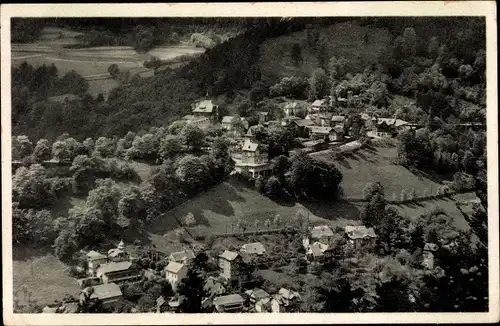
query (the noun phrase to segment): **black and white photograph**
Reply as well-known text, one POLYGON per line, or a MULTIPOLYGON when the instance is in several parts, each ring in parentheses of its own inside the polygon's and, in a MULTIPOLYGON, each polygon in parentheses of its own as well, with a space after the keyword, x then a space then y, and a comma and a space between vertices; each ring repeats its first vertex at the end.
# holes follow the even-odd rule
MULTIPOLYGON (((437 313, 480 313, 470 321, 498 321, 498 150, 496 60, 496 13, 495 2, 462 2, 462 14, 456 14, 459 2, 434 2, 441 9, 423 14, 383 12, 381 2, 375 15, 363 10, 341 15, 320 8, 317 15, 293 15, 276 7, 276 12, 236 9, 221 15, 213 5, 209 14, 201 14, 202 3, 174 16, 175 6, 164 5, 143 15, 118 5, 79 11, 71 8, 30 10, 2 6, 2 197, 4 284, 4 313, 58 323, 75 314, 72 324, 98 314, 94 323, 112 322, 123 314, 120 324, 132 323, 136 316, 148 316, 150 322, 182 323, 179 316, 211 314, 197 323, 216 322, 220 316, 233 321, 279 323, 276 312, 289 323, 309 322, 306 313, 321 313, 323 320, 346 313, 365 313, 367 321, 397 313, 433 316, 437 313), (99 314, 111 314, 103 322, 99 314)), ((28 319, 11 319, 5 324, 26 324, 28 319)))

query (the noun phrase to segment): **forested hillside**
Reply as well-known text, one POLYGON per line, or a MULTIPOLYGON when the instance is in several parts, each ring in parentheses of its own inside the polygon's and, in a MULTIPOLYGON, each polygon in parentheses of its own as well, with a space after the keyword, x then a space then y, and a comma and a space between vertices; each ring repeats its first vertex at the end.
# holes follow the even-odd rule
MULTIPOLYGON (((245 32, 209 50, 203 55, 183 67, 158 71, 151 77, 143 78, 136 76, 110 93, 108 100, 86 96, 67 103, 52 103, 47 101, 48 96, 65 92, 77 93, 85 90, 84 85, 74 90, 55 87, 39 77, 48 71, 58 79, 57 70, 52 67, 33 69, 26 67, 13 70, 13 134, 25 134, 35 141, 42 137, 52 139, 64 132, 69 132, 80 140, 92 135, 115 136, 121 137, 129 131, 136 132, 149 127, 164 125, 189 112, 191 103, 208 93, 219 98, 223 108, 233 104, 238 106, 247 99, 235 95, 242 89, 248 96, 248 105, 252 107, 263 98, 291 94, 304 98, 320 98, 333 92, 344 97, 350 89, 356 95, 373 97, 371 110, 376 110, 384 116, 391 116, 398 112, 400 118, 423 117, 430 112, 442 119, 450 117, 464 121, 484 119, 485 97, 485 68, 484 21, 479 18, 465 20, 459 25, 445 19, 422 18, 416 19, 334 18, 314 19, 303 18, 299 19, 278 19, 242 20, 236 23, 246 28, 245 32), (299 90, 270 92, 274 87, 283 90, 283 78, 298 78, 299 90), (310 75, 328 80, 326 88, 314 89, 307 79, 310 75), (401 98, 411 105, 401 105, 393 99, 401 98), (347 37, 352 29, 357 37, 347 37), (330 83, 331 78, 338 80, 334 85, 330 83)), ((163 35, 159 26, 149 21, 150 26, 154 26, 155 35, 163 35)), ((138 23, 134 21, 124 25, 124 31, 138 23)), ((116 33, 116 26, 112 28, 100 26, 116 33)))

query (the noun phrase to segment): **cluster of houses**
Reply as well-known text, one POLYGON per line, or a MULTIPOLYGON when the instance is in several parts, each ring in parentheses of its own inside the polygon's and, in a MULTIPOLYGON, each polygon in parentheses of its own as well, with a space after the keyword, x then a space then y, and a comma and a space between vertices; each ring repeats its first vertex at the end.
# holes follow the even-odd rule
MULTIPOLYGON (((204 282, 204 289, 207 294, 201 303, 206 311, 223 312, 288 312, 297 311, 302 299, 298 292, 287 288, 280 288, 278 292, 271 294, 260 288, 253 287, 252 272, 258 269, 261 263, 269 259, 264 245, 260 242, 245 243, 237 250, 224 250, 218 257, 218 271, 208 274, 204 282)), ((79 298, 81 303, 98 299, 104 307, 112 307, 124 297, 120 288, 121 284, 139 282, 145 277, 149 279, 160 277, 157 272, 139 267, 137 260, 128 253, 122 240, 116 248, 111 249, 105 254, 92 250, 87 253, 87 277, 77 280, 82 289, 79 298)), ((306 255, 296 257, 307 264, 307 272, 318 274, 326 263, 332 262, 335 258, 331 240, 337 236, 329 226, 325 225, 310 227, 301 241, 306 255)), ((195 252, 189 248, 181 251, 172 253, 167 257, 167 264, 164 270, 164 277, 175 293, 178 289, 178 284, 188 275, 188 264, 195 256, 195 252)), ((349 245, 358 250, 364 248, 373 246, 377 238, 374 229, 361 225, 349 225, 344 227, 344 235, 349 245)), ((157 298, 156 312, 176 312, 184 299, 177 294, 169 299, 162 297, 157 298)), ((438 248, 437 244, 427 243, 423 249, 422 264, 425 269, 434 269, 434 253, 438 248)), ((56 308, 46 307, 47 312, 61 312, 56 310, 73 309, 60 306, 56 308)))

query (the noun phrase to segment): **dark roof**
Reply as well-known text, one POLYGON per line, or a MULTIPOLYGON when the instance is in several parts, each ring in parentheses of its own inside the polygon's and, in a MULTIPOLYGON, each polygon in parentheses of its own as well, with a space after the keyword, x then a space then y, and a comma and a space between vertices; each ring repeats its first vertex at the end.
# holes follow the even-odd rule
POLYGON ((121 262, 112 262, 105 264, 100 265, 98 269, 98 271, 104 274, 112 272, 114 272, 126 270, 132 267, 132 262, 127 261, 123 261, 121 262))

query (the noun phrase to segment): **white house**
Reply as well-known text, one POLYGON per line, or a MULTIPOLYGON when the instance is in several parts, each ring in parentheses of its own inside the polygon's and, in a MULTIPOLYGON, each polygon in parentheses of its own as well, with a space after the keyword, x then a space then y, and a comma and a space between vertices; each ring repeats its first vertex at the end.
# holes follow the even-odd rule
POLYGON ((107 256, 98 252, 92 250, 87 253, 86 257, 87 257, 88 270, 88 274, 92 276, 94 276, 97 269, 100 265, 108 263, 107 262, 107 256))
POLYGON ((194 252, 190 249, 186 249, 178 252, 171 253, 168 258, 169 263, 170 262, 175 262, 183 264, 187 264, 191 259, 195 258, 194 252))
POLYGON ((165 272, 166 279, 171 285, 173 290, 175 291, 178 284, 183 278, 187 275, 188 269, 186 265, 175 262, 170 262, 165 268, 165 272))

